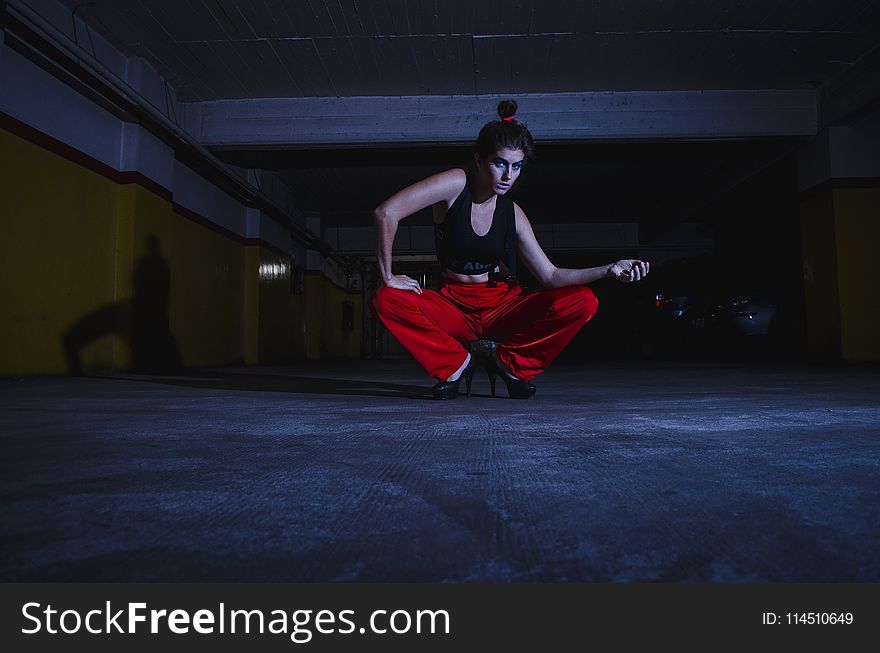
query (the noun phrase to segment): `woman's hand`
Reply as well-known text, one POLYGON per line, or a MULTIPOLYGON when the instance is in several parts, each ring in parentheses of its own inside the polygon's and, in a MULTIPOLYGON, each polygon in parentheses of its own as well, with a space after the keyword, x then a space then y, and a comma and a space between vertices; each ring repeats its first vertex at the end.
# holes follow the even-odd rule
POLYGON ((649 262, 632 259, 624 259, 612 264, 609 269, 608 275, 624 283, 629 283, 640 280, 648 274, 650 266, 649 262))
POLYGON ((393 275, 384 283, 387 287, 410 291, 414 292, 418 294, 422 294, 422 289, 417 281, 405 275, 393 275))

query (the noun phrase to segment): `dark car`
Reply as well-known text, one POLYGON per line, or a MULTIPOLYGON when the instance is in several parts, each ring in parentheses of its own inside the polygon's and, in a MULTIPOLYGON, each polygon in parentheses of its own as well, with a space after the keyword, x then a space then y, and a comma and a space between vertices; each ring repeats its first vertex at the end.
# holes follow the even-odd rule
POLYGON ((763 345, 768 339, 778 307, 778 297, 772 289, 761 286, 761 280, 749 279, 739 274, 724 273, 728 270, 739 270, 741 266, 730 265, 715 257, 695 257, 668 261, 652 270, 646 290, 649 297, 642 312, 648 314, 644 322, 643 348, 649 355, 678 357, 690 355, 739 351, 744 347, 763 345))
POLYGON ((729 291, 721 296, 717 296, 709 314, 707 326, 711 332, 721 336, 746 338, 755 337, 765 337, 769 335, 771 324, 776 314, 778 307, 778 299, 766 292, 741 292, 729 291))
POLYGON ((642 306, 643 350, 651 356, 680 355, 698 348, 703 338, 708 313, 709 287, 705 280, 706 259, 679 259, 662 264, 652 269, 644 284, 642 306))

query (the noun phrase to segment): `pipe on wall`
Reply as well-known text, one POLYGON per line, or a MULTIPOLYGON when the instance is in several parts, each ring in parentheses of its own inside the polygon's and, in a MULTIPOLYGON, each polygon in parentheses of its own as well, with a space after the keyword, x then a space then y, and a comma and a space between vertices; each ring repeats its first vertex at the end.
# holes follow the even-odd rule
POLYGON ((122 118, 136 121, 170 146, 178 160, 192 168, 247 206, 255 207, 289 230, 293 238, 305 246, 339 262, 346 269, 351 263, 339 256, 315 233, 293 220, 289 214, 251 184, 235 175, 223 162, 157 109, 144 97, 56 27, 18 0, 8 0, 2 3, 1 26, 8 37, 5 44, 14 47, 16 42, 26 47, 22 53, 31 58, 35 56, 52 65, 52 71, 64 81, 75 84, 78 89, 87 91, 89 97, 122 118))

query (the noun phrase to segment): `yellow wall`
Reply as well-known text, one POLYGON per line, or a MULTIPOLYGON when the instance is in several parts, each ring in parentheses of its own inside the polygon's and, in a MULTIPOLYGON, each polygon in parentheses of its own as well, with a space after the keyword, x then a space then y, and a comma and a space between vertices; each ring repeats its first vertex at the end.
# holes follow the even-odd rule
POLYGON ((121 192, 134 194, 134 251, 135 263, 147 254, 147 238, 151 235, 158 239, 161 253, 170 266, 171 284, 169 312, 171 330, 177 341, 185 366, 217 365, 244 361, 244 315, 245 247, 230 238, 176 214, 170 202, 137 185, 121 186, 121 192))
POLYGON ((880 269, 877 262, 877 254, 880 247, 880 188, 848 188, 833 190, 838 272, 842 355, 845 360, 880 360, 880 269))
POLYGON ((805 299, 805 312, 808 352, 812 357, 835 359, 840 356, 841 340, 837 262, 835 239, 834 208, 832 192, 828 190, 802 200, 800 208, 805 299))
POLYGON ((114 308, 116 293, 114 269, 116 256, 117 185, 101 176, 0 129, 0 193, 3 199, 2 219, 3 249, 0 258, 0 304, 5 316, 0 322, 2 348, 0 375, 67 372, 61 337, 69 327, 85 316, 92 315, 94 324, 90 331, 97 334, 102 328, 105 334, 88 343, 80 352, 85 366, 106 368, 114 365, 114 325, 124 318, 114 308))
POLYGON ((122 184, 0 128, 0 190, 3 194, 3 254, 0 260, 0 302, 6 316, 0 323, 0 375, 58 374, 70 372, 66 350, 73 352, 85 371, 131 368, 133 334, 137 328, 134 276, 144 279, 143 270, 162 270, 162 279, 170 279, 167 308, 171 339, 184 367, 248 363, 268 363, 327 357, 357 357, 360 353, 360 294, 348 295, 320 276, 306 275, 303 295, 292 295, 289 274, 273 278, 260 277, 260 264, 289 264, 289 258, 272 250, 219 233, 176 212, 170 200, 138 184, 122 184), (342 300, 355 301, 355 329, 347 334, 341 328, 342 300), (148 242, 152 239, 158 245, 151 254, 148 242))
POLYGON ((244 363, 251 364, 259 362, 260 298, 260 289, 259 268, 261 251, 259 246, 252 245, 245 247, 244 285, 244 363))
POLYGON ((359 358, 361 353, 362 311, 361 293, 346 292, 322 276, 312 274, 306 276, 303 312, 305 351, 306 358, 310 360, 346 358, 359 358), (342 303, 345 299, 354 303, 354 315, 353 330, 346 332, 342 329, 342 303))
POLYGON ((322 358, 359 358, 361 353, 362 311, 361 293, 347 293, 329 281, 324 280, 324 296, 322 316, 323 325, 321 347, 322 358), (343 301, 351 301, 354 305, 353 329, 345 332, 342 327, 343 311, 343 301))
POLYGON ((880 272, 875 263, 876 251, 880 243, 880 188, 838 188, 823 191, 801 202, 808 350, 812 356, 860 361, 880 361, 880 286, 880 272))
POLYGON ((321 356, 321 344, 323 309, 323 289, 324 281, 320 276, 306 273, 304 281, 304 294, 303 315, 304 347, 305 357, 309 360, 318 360, 321 356))
POLYGON ((304 295, 292 295, 289 265, 289 258, 262 247, 259 253, 261 265, 283 265, 288 267, 288 273, 278 278, 262 279, 259 284, 259 325, 258 334, 260 362, 268 363, 285 362, 302 359, 305 355, 304 342, 305 338, 303 309, 304 295))
POLYGON ((243 360, 243 324, 244 246, 173 212, 172 203, 139 185, 119 183, 6 131, 0 129, 0 160, 2 167, 4 250, 0 267, 0 299, 9 316, 0 325, 3 348, 0 375, 67 373, 64 342, 67 333, 85 370, 124 369, 131 364, 130 335, 133 274, 147 253, 147 239, 151 234, 159 243, 159 255, 167 262, 171 283, 169 307, 170 327, 185 366, 226 364, 243 360))

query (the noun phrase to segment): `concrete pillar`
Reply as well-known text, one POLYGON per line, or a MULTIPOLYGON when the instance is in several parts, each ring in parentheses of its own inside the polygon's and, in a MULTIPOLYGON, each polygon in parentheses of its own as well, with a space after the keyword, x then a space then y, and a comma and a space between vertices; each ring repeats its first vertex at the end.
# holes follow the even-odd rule
POLYGON ((246 236, 244 272, 245 276, 244 283, 243 355, 245 364, 255 364, 259 362, 260 290, 260 247, 256 243, 260 235, 261 210, 249 206, 246 210, 246 236))
POLYGON ((875 335, 880 332, 880 271, 874 262, 880 235, 880 111, 851 124, 832 126, 824 130, 800 151, 798 164, 801 195, 800 210, 801 214, 808 352, 815 357, 861 361, 880 360, 880 340, 875 335))
MULTIPOLYGON (((323 285, 321 272, 323 265, 323 256, 319 251, 307 249, 305 255, 304 306, 303 316, 304 324, 304 347, 306 360, 318 360, 321 355, 321 340, 323 305, 323 285)), ((321 216, 316 214, 307 214, 305 219, 307 228, 316 234, 321 234, 321 216)))

